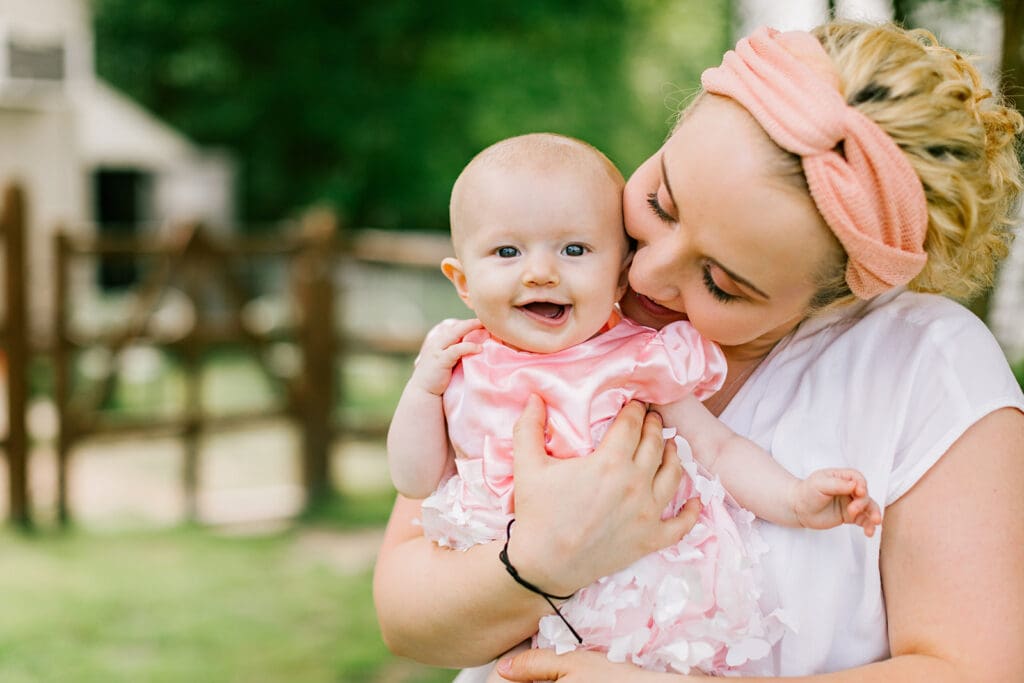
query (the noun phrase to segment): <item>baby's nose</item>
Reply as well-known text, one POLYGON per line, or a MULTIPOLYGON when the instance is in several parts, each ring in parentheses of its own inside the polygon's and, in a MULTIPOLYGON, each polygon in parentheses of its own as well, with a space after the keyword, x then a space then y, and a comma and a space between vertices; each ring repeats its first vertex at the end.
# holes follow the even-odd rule
POLYGON ((523 284, 530 286, 553 286, 559 283, 558 271, 556 266, 550 258, 542 257, 536 257, 529 260, 523 274, 523 284))

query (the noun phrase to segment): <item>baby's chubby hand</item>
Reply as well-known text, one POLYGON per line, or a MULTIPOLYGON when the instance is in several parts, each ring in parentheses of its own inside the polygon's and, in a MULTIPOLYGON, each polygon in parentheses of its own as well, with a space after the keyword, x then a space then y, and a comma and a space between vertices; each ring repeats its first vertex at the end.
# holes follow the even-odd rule
POLYGON ((427 334, 415 363, 414 370, 409 385, 431 394, 442 396, 450 381, 453 369, 462 357, 480 352, 481 348, 479 344, 461 341, 468 333, 483 326, 478 319, 447 319, 438 324, 427 334))
POLYGON ((800 525, 806 528, 826 529, 845 524, 854 524, 862 527, 865 536, 871 537, 882 520, 881 510, 877 503, 868 496, 867 483, 862 473, 856 470, 847 468, 830 468, 816 471, 794 485, 792 496, 793 511, 800 525))

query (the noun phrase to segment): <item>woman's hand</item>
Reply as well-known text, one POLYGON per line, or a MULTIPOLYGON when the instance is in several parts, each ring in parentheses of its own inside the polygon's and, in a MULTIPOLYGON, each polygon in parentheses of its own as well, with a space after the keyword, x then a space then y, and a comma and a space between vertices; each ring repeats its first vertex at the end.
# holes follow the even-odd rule
POLYGON ((551 594, 570 594, 597 579, 620 570, 649 553, 675 543, 691 530, 699 512, 699 500, 689 500, 676 517, 662 520, 661 515, 676 492, 683 474, 672 440, 663 440, 661 417, 635 401, 624 407, 593 454, 582 458, 558 459, 549 457, 544 450, 545 408, 539 397, 533 395, 514 429, 515 524, 509 546, 509 558, 523 577, 551 594))
MULTIPOLYGON (((692 528, 700 506, 691 500, 676 518, 660 521, 661 513, 675 493, 682 474, 673 446, 663 444, 659 415, 647 415, 642 403, 628 404, 613 424, 599 449, 589 457, 560 460, 549 457, 544 450, 545 409, 541 400, 533 398, 516 427, 516 520, 508 555, 522 577, 550 593, 567 594, 629 564, 649 552, 674 543, 692 528)), ((375 568, 374 592, 383 639, 394 653, 441 666, 476 666, 490 660, 536 632, 538 620, 551 611, 547 603, 512 580, 498 559, 503 540, 458 552, 442 549, 422 536, 422 529, 412 524, 420 513, 419 501, 398 498, 375 568)))
POLYGON ((559 655, 548 649, 532 649, 512 657, 503 657, 497 664, 497 672, 507 681, 558 681, 566 683, 627 683, 632 680, 641 683, 678 683, 691 678, 681 675, 647 672, 631 664, 610 662, 603 653, 581 650, 559 655))

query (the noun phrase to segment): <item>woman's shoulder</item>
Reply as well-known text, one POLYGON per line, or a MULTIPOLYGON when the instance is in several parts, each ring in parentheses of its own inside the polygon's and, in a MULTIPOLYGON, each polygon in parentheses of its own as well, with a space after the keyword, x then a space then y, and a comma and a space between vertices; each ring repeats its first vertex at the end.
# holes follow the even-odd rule
POLYGON ((867 307, 865 319, 877 318, 891 321, 893 326, 914 329, 919 331, 965 329, 981 330, 986 329, 983 322, 972 312, 960 303, 941 295, 908 291, 901 291, 894 296, 881 301, 876 305, 867 307))
POLYGON ((982 321, 963 305, 940 295, 905 291, 901 291, 857 305, 849 311, 842 311, 805 333, 807 338, 836 351, 842 350, 857 356, 871 355, 890 356, 898 349, 916 349, 924 353, 937 350, 941 356, 958 355, 994 354, 1003 364, 1005 359, 994 337, 982 321))
POLYGON ((1006 405, 1024 409, 1024 398, 1003 352, 983 322, 961 304, 937 295, 900 292, 864 303, 801 329, 766 370, 761 394, 769 404, 776 393, 780 404, 772 413, 756 403, 750 425, 765 431, 762 437, 778 460, 795 472, 807 473, 822 464, 808 453, 829 452, 868 474, 872 489, 889 504, 911 487, 966 429, 987 413, 1006 405))
POLYGON ((901 291, 862 303, 823 319, 812 319, 776 350, 772 363, 773 375, 803 387, 835 387, 836 382, 842 383, 844 400, 866 405, 881 400, 893 403, 904 391, 919 396, 920 387, 927 385, 943 394, 939 386, 958 387, 971 396, 965 401, 972 403, 998 396, 1019 399, 1020 390, 1004 353, 992 334, 978 317, 959 303, 938 295, 901 291))

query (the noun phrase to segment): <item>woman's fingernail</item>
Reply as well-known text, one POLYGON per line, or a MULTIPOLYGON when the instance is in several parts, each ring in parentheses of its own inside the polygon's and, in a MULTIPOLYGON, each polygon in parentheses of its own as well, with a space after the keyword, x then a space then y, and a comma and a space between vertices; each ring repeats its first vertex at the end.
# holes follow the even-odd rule
POLYGON ((496 667, 499 672, 503 674, 510 672, 511 668, 511 658, 504 658, 499 660, 496 667))

